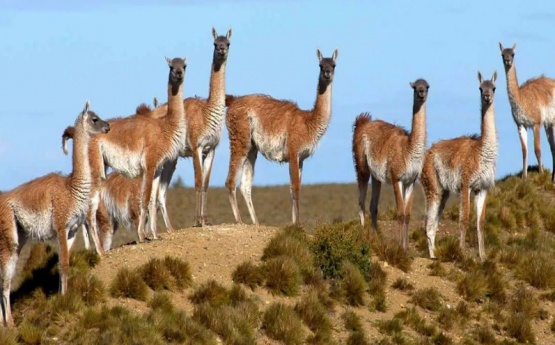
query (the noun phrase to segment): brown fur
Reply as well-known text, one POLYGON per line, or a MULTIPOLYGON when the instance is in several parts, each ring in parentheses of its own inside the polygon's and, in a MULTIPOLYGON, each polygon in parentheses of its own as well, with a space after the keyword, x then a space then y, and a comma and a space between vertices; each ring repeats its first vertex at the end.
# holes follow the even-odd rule
POLYGON ((269 96, 255 94, 235 98, 231 96, 226 97, 228 106, 226 121, 229 134, 231 154, 228 176, 226 182, 233 212, 237 222, 242 222, 237 205, 236 194, 236 179, 241 169, 243 177, 241 184, 241 191, 246 201, 253 224, 258 224, 252 201, 251 190, 255 161, 259 150, 267 159, 282 162, 289 162, 291 186, 292 214, 293 223, 299 223, 299 210, 298 205, 302 166, 305 159, 312 155, 321 136, 325 133, 331 117, 331 87, 337 54, 337 49, 331 58, 323 58, 319 50, 317 50, 320 68, 320 73, 316 100, 313 110, 302 110, 293 102, 275 99, 269 96))
POLYGON ((153 116, 136 115, 130 117, 113 119, 110 123, 112 129, 109 133, 99 135, 92 139, 89 151, 93 180, 93 198, 87 219, 89 226, 93 229, 90 233, 95 243, 95 248, 99 254, 103 252, 97 236, 96 218, 95 214, 98 206, 99 190, 107 165, 117 171, 119 167, 114 167, 109 155, 103 154, 103 146, 113 147, 130 152, 142 152, 145 165, 131 171, 119 171, 126 177, 132 178, 142 176, 142 206, 139 226, 137 230, 140 242, 146 234, 144 230, 147 214, 147 206, 151 212, 153 207, 151 227, 152 237, 157 238, 155 230, 156 222, 155 204, 159 185, 154 186, 159 180, 162 164, 176 157, 180 149, 176 147, 171 149, 175 144, 175 137, 178 132, 185 132, 186 128, 184 110, 182 106, 182 91, 186 65, 185 60, 175 58, 167 61, 171 68, 168 86, 168 98, 170 107, 158 107, 151 111, 153 116), (177 80, 180 72, 181 81, 177 80), (158 116, 161 112, 165 116, 158 116), (174 69, 172 64, 177 64, 174 69), (153 204, 148 203, 153 200, 153 204))
POLYGON ((372 177, 372 197, 370 207, 373 229, 377 231, 378 206, 382 182, 393 184, 396 199, 397 211, 397 216, 399 223, 399 241, 405 250, 408 250, 408 225, 410 221, 414 184, 421 170, 426 143, 426 103, 429 86, 425 80, 420 79, 410 84, 414 91, 412 130, 410 135, 405 129, 380 120, 372 120, 369 114, 362 114, 356 118, 353 128, 353 144, 352 148, 359 190, 359 213, 360 223, 364 226, 366 196, 370 177, 372 177))
POLYGON ((481 131, 481 136, 465 136, 448 140, 443 140, 433 144, 426 153, 423 170, 420 179, 426 197, 426 230, 430 257, 435 258, 434 251, 435 233, 445 205, 450 193, 461 193, 460 220, 460 246, 464 251, 465 245, 466 231, 468 227, 470 202, 470 191, 474 192, 476 196, 475 201, 478 214, 477 227, 480 259, 484 260, 485 254, 482 230, 485 217, 485 201, 487 190, 494 186, 495 180, 495 164, 497 153, 497 141, 494 116, 494 100, 496 71, 491 80, 483 80, 479 72, 479 76, 482 106, 481 131), (455 177, 459 171, 461 176, 455 177))
MULTIPOLYGON (((213 59, 211 67, 209 95, 207 99, 192 97, 183 100, 187 121, 187 130, 186 149, 179 153, 181 157, 192 157, 195 177, 196 209, 194 226, 206 226, 206 211, 207 195, 215 149, 218 145, 221 134, 221 122, 223 122, 225 102, 225 71, 232 32, 230 28, 225 36, 218 36, 216 30, 212 27, 212 33, 214 40, 214 46, 213 59)), ((166 208, 166 192, 174 172, 176 163, 172 162, 165 165, 163 169, 159 193, 158 203, 163 215, 168 231, 173 230, 166 208)), ((153 112, 148 115, 153 118, 160 116, 163 112, 153 112)), ((160 106, 161 110, 167 108, 166 104, 160 106)))
POLYGON ((89 109, 89 101, 76 121, 73 134, 75 142, 73 153, 73 170, 67 177, 55 172, 28 182, 0 196, 0 266, 2 281, 2 311, 4 323, 10 327, 14 326, 10 304, 10 284, 15 272, 16 264, 21 248, 26 242, 28 238, 37 238, 41 240, 57 237, 59 244, 60 288, 62 294, 67 293, 67 282, 69 270, 69 254, 77 229, 84 221, 87 210, 90 193, 91 176, 88 158, 86 154, 91 136, 101 132, 108 132, 110 128, 109 124, 101 119, 89 109))
POLYGON ((516 43, 510 48, 504 48, 500 42, 499 45, 505 69, 507 81, 507 89, 513 117, 518 129, 522 148, 523 162, 522 178, 526 180, 527 174, 527 161, 528 153, 526 129, 533 128, 534 145, 534 149, 538 164, 539 171, 542 172, 543 168, 541 156, 540 131, 540 127, 544 125, 550 147, 553 160, 552 180, 555 184, 555 131, 553 127, 553 118, 555 118, 555 80, 542 75, 528 80, 519 87, 514 61, 514 57, 516 50, 516 43), (551 108, 549 118, 542 118, 542 109, 551 108), (528 119, 524 122, 523 116, 528 119), (520 112, 522 115, 517 116, 520 112))

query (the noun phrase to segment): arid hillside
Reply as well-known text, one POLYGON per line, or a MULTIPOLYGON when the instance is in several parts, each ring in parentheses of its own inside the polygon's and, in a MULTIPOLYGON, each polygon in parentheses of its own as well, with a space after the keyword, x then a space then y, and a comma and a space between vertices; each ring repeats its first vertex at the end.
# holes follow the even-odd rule
POLYGON ((391 187, 384 188, 380 208, 380 232, 376 234, 358 225, 356 185, 308 185, 301 189, 301 227, 288 226, 291 217, 288 186, 255 188, 253 198, 262 227, 250 225, 247 209, 241 203, 244 225, 234 225, 226 191, 217 187, 210 190, 208 208, 212 225, 205 228, 190 228, 194 211, 194 190, 175 186, 169 194, 169 209, 176 232, 166 233, 162 222, 159 226, 160 240, 138 244, 134 243, 134 235, 122 228, 116 233, 115 248, 101 258, 83 249, 80 237, 73 252, 70 293, 62 297, 58 293, 57 256, 50 244, 31 244, 24 247, 18 267, 19 275, 11 298, 17 329, 0 331, 0 344, 353 344, 555 344, 555 187, 551 185, 549 172, 540 175, 532 171, 526 183, 513 175, 504 179, 488 194, 485 232, 487 260, 482 263, 478 260, 475 225, 467 233, 467 252, 461 252, 458 246, 458 200, 452 196, 441 223, 436 242, 438 261, 428 259, 423 222, 424 203, 420 187, 416 189, 408 255, 395 243, 396 226, 391 187))

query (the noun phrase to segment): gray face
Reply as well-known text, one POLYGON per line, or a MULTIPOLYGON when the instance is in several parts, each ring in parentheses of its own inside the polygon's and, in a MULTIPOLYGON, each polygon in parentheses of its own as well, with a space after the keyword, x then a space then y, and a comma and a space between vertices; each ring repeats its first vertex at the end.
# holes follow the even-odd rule
POLYGON ((319 77, 321 81, 324 81, 330 84, 333 80, 335 67, 336 67, 336 60, 338 52, 336 48, 331 58, 326 58, 322 57, 320 50, 317 50, 317 55, 319 59, 320 75, 319 77))
POLYGON ((186 59, 178 58, 174 58, 170 60, 169 58, 166 58, 168 65, 170 69, 170 81, 173 83, 179 83, 183 81, 185 74, 186 63, 186 59))
POLYGON ((494 96, 496 88, 495 83, 497 75, 496 71, 493 74, 492 79, 488 80, 484 80, 480 72, 478 72, 478 77, 480 84, 479 90, 480 89, 482 103, 487 104, 492 104, 494 100, 494 96))
POLYGON ((501 54, 504 66, 507 67, 513 66, 512 65, 514 61, 514 56, 515 54, 512 48, 506 48, 502 50, 501 54))
POLYGON ((425 102, 427 98, 428 93, 429 85, 426 80, 422 79, 418 79, 414 82, 411 82, 410 85, 413 88, 414 92, 414 98, 422 102, 425 102))
POLYGON ((230 27, 225 37, 222 35, 218 36, 216 31, 213 27, 212 32, 214 39, 214 57, 222 61, 226 60, 227 58, 230 45, 230 40, 232 32, 230 27))
POLYGON ((103 120, 93 111, 88 110, 86 117, 87 125, 87 126, 89 134, 108 133, 110 129, 110 127, 109 123, 103 120))

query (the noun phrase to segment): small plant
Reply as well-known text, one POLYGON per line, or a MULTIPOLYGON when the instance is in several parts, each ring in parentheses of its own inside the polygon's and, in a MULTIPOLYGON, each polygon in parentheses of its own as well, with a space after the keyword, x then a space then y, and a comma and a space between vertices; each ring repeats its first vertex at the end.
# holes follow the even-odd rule
POLYGON ((535 344, 535 336, 529 318, 525 313, 512 311, 507 319, 505 326, 508 335, 514 338, 522 343, 526 343, 535 344))
POLYGON ((405 278, 400 277, 390 286, 393 288, 402 291, 410 291, 414 290, 414 285, 411 283, 405 278))
POLYGON ((316 292, 317 291, 311 291, 303 297, 295 306, 296 313, 300 316, 304 323, 309 329, 315 333, 319 332, 323 333, 327 333, 331 332, 331 322, 327 314, 327 312, 324 306, 320 301, 316 292))
POLYGON ((151 309, 156 310, 162 310, 170 312, 174 311, 174 307, 170 297, 167 293, 163 292, 155 292, 151 299, 149 300, 148 305, 151 309))
POLYGON ((371 297, 373 298, 371 309, 372 308, 377 311, 382 312, 386 312, 387 310, 386 298, 384 292, 380 292, 375 294, 371 297))
POLYGON ((539 307, 539 303, 532 292, 528 290, 524 284, 518 284, 517 286, 510 304, 510 310, 514 312, 522 313, 530 319, 534 319, 538 316, 540 308, 539 307))
POLYGON ((403 325, 402 321, 398 318, 394 318, 390 320, 385 320, 378 322, 378 330, 382 333, 390 335, 392 335, 396 333, 400 333, 403 329, 403 325))
POLYGON ((555 264, 553 259, 549 256, 545 254, 536 252, 533 252, 525 257, 517 269, 517 276, 535 287, 540 289, 553 288, 555 287, 555 274, 552 268, 555 264))
POLYGON ((302 321, 293 308, 282 303, 272 303, 266 310, 263 317, 262 327, 267 335, 272 339, 282 341, 288 345, 292 345, 303 344, 306 336, 304 329, 303 331, 302 321))
POLYGON ((182 290, 186 288, 191 286, 193 282, 190 265, 186 262, 179 258, 168 256, 164 257, 164 264, 167 269, 172 277, 173 277, 174 285, 178 290, 182 290))
POLYGON ((188 298, 195 304, 209 303, 212 306, 218 306, 230 303, 229 302, 229 296, 228 292, 225 287, 224 287, 213 279, 211 279, 200 285, 188 298))
POLYGON ((405 272, 409 272, 412 262, 412 260, 408 254, 397 241, 389 240, 377 239, 373 243, 373 249, 378 257, 382 260, 387 262, 391 265, 400 269, 405 272))
POLYGON ((326 224, 316 227, 314 238, 312 242, 311 249, 314 256, 315 265, 321 270, 325 278, 330 278, 337 279, 342 278, 344 272, 342 270, 343 261, 349 261, 358 267, 364 277, 368 277, 371 264, 370 259, 370 249, 365 232, 357 222, 326 224))
POLYGON ((112 282, 110 289, 111 296, 116 298, 121 297, 131 298, 143 301, 146 301, 148 296, 148 287, 139 274, 135 271, 133 271, 128 268, 124 267, 117 272, 116 276, 112 282))
POLYGON ((193 319, 210 329, 221 337, 225 344, 238 345, 253 345, 257 342, 255 342, 253 326, 250 321, 243 313, 242 309, 226 305, 215 306, 211 305, 207 302, 196 305, 193 315, 193 319))
POLYGON ((98 278, 90 273, 80 273, 83 271, 77 271, 70 276, 68 280, 68 290, 76 294, 81 297, 86 306, 93 306, 97 304, 106 300, 104 284, 103 286, 102 282, 98 278))
POLYGON ((97 253, 92 250, 79 250, 71 253, 70 258, 70 265, 73 269, 78 271, 85 272, 94 267, 100 262, 100 257, 97 253))
POLYGON ((368 290, 370 294, 383 294, 386 284, 387 273, 385 272, 377 261, 373 261, 370 266, 368 274, 366 278, 368 285, 368 290))
POLYGON ((424 336, 429 337, 433 335, 436 331, 435 327, 426 323, 425 319, 421 317, 415 307, 411 307, 395 314, 395 318, 402 320, 404 324, 408 325, 410 327, 418 333, 424 336))
POLYGON ((492 331, 487 325, 483 324, 481 324, 473 331, 474 337, 478 342, 480 344, 496 344, 496 340, 495 335, 492 331))
POLYGON ((436 257, 443 262, 460 262, 464 260, 464 255, 460 247, 459 243, 459 239, 453 236, 446 236, 437 241, 437 245, 435 251, 436 257))
POLYGON ((256 287, 262 285, 264 281, 264 272, 250 261, 246 261, 237 266, 232 274, 232 278, 234 282, 246 285, 254 291, 256 287))
POLYGON ((152 290, 156 291, 165 290, 163 289, 171 290, 173 286, 173 281, 172 276, 170 272, 166 266, 164 261, 160 259, 156 258, 152 258, 147 262, 140 267, 139 271, 144 281, 152 290))
MULTIPOLYGON (((19 336, 25 344, 34 345, 38 345, 42 344, 43 340, 43 332, 41 328, 36 326, 25 320, 20 324, 18 328, 19 336)), ((18 344, 17 343, 16 339, 13 339, 14 344, 18 344)))
POLYGON ((437 289, 432 287, 416 290, 413 294, 410 301, 416 305, 422 307, 420 308, 426 309, 432 311, 438 311, 441 306, 441 295, 437 289))
POLYGON ((366 281, 361 273, 357 267, 353 264, 347 261, 348 262, 344 262, 344 268, 343 266, 344 275, 342 280, 342 284, 343 294, 347 303, 352 306, 360 306, 364 304, 364 298, 367 287, 366 281))
POLYGON ((444 330, 451 330, 457 321, 459 317, 459 316, 458 312, 454 309, 449 307, 441 307, 439 310, 438 316, 437 317, 437 321, 441 326, 444 330))
POLYGON ((348 310, 342 315, 342 318, 344 322, 345 327, 347 331, 353 331, 351 332, 362 330, 362 324, 360 318, 357 314, 352 311, 348 310))
POLYGON ((289 226, 272 238, 268 244, 264 249, 263 254, 261 259, 264 261, 281 256, 287 256, 293 259, 303 273, 313 267, 313 257, 302 229, 289 226))
POLYGON ((447 273, 445 270, 445 269, 439 260, 435 260, 426 267, 428 267, 430 271, 430 275, 433 276, 443 277, 447 275, 447 273))
POLYGON ((363 331, 359 330, 350 333, 347 339, 347 345, 370 345, 370 343, 367 338, 367 337, 363 331))
POLYGON ((301 279, 301 274, 295 261, 287 256, 279 256, 268 260, 264 265, 264 269, 266 273, 266 286, 273 294, 282 294, 288 296, 293 296, 298 294, 302 280, 301 279))

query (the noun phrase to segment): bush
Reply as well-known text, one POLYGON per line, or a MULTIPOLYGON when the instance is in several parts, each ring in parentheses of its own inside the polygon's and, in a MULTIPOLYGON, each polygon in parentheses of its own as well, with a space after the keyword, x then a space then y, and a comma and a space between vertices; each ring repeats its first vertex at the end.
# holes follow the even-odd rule
POLYGON ((327 312, 324 306, 320 301, 316 292, 315 291, 311 291, 302 298, 295 306, 295 310, 309 329, 315 333, 327 333, 331 332, 331 322, 327 314, 327 312))
POLYGON ((121 297, 131 298, 143 301, 146 301, 148 296, 148 287, 141 277, 136 271, 132 271, 128 268, 123 267, 117 272, 116 276, 112 282, 110 289, 111 296, 116 298, 121 297))
POLYGON ((343 277, 342 265, 344 261, 349 261, 359 268, 365 278, 368 277, 371 265, 370 260, 370 248, 364 231, 356 221, 348 223, 325 224, 316 228, 314 238, 311 247, 313 253, 316 266, 321 269, 325 278, 330 278, 337 279, 343 277))
POLYGON ((74 293, 81 297, 86 306, 93 306, 97 304, 106 300, 104 284, 95 276, 90 273, 74 273, 69 277, 68 282, 68 290, 72 293, 74 293))
POLYGON ((390 286, 393 288, 402 291, 409 291, 414 290, 414 285, 407 280, 407 279, 400 277, 390 286))
POLYGON ((254 291, 256 287, 262 285, 264 281, 264 273, 261 268, 260 268, 255 265, 250 261, 247 261, 242 263, 233 271, 232 276, 232 280, 236 283, 240 283, 248 286, 254 291))
POLYGON ((283 342, 287 345, 292 345, 303 344, 306 336, 301 320, 293 308, 282 303, 272 303, 266 310, 263 317, 262 328, 269 338, 283 342))
POLYGON ((198 304, 207 303, 213 306, 218 306, 226 304, 229 304, 229 296, 228 292, 225 287, 224 287, 213 279, 211 279, 201 285, 188 297, 194 304, 198 304))
POLYGON ((411 302, 420 307, 431 311, 438 311, 441 306, 441 295, 437 289, 430 287, 432 288, 427 288, 416 290, 413 294, 410 301, 411 302))
POLYGON ((171 290, 173 287, 173 281, 172 276, 170 272, 166 266, 164 261, 160 259, 156 258, 152 258, 147 262, 140 267, 139 271, 144 281, 152 290, 156 291, 165 290, 163 289, 171 290))
POLYGON ((287 256, 280 256, 268 260, 264 265, 264 269, 266 273, 266 286, 273 294, 282 294, 288 296, 293 296, 299 293, 301 281, 301 275, 298 266, 294 260, 287 256))
POLYGON ((347 261, 344 264, 343 270, 344 274, 342 281, 343 294, 347 303, 352 306, 359 306, 364 305, 364 297, 367 287, 366 281, 357 267, 353 264, 347 261))
POLYGON ((164 264, 170 274, 173 278, 173 284, 178 290, 182 290, 188 287, 192 286, 193 281, 190 266, 188 262, 186 262, 179 258, 168 256, 164 257, 164 264))

